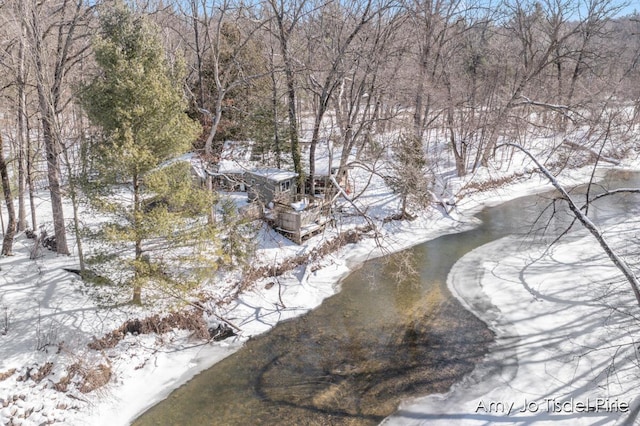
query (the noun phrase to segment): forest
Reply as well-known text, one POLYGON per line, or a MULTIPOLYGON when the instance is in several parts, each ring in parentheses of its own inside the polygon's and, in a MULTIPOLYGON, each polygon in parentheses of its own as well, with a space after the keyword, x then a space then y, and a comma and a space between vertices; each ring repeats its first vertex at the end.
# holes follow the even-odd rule
MULTIPOLYGON (((631 267, 617 253, 628 254, 617 236, 607 243, 588 217, 590 198, 581 208, 558 182, 573 170, 591 167, 582 178, 595 183, 596 167, 638 160, 640 119, 640 15, 631 2, 616 0, 209 0, 5 0, 0 3, 0 172, 1 184, 0 339, 7 344, 0 358, 0 424, 14 418, 36 419, 40 392, 77 391, 71 398, 52 397, 39 420, 52 422, 70 407, 85 410, 83 395, 114 381, 115 375, 147 374, 167 345, 175 344, 180 355, 192 349, 191 337, 211 341, 239 334, 234 351, 250 336, 314 307, 336 290, 333 282, 302 286, 302 282, 328 265, 337 265, 328 282, 346 273, 345 255, 329 256, 348 244, 362 242, 353 249, 358 261, 397 251, 438 234, 441 218, 457 233, 467 219, 466 200, 535 175, 553 183, 574 213, 632 285, 639 304, 636 255, 629 255, 631 267), (268 209, 278 200, 267 200, 251 211, 251 191, 260 170, 280 173, 293 180, 278 182, 274 190, 295 192, 287 203, 292 218, 321 192, 330 205, 321 237, 285 239, 248 212, 277 228, 268 209), (30 380, 37 383, 49 376, 50 387, 25 391, 31 413, 4 397, 30 380), (253 302, 270 318, 251 323, 253 302), (232 164, 252 180, 221 171, 232 164), (168 337, 162 332, 186 329, 190 337, 168 337), (59 304, 46 305, 57 287, 62 295, 59 304), (285 274, 303 268, 293 286, 285 274), (87 306, 87 317, 76 325, 76 314, 87 306), (160 336, 152 342, 141 335, 153 332, 160 336), (54 383, 52 371, 65 371, 54 383), (274 299, 255 301, 263 293, 274 299)), ((120 415, 127 422, 150 404, 143 397, 120 415)), ((165 367, 157 385, 162 389, 179 380, 165 367)), ((407 258, 397 260, 402 278, 416 272, 407 258)), ((228 355, 221 346, 210 350, 212 363, 228 355)), ((477 267, 461 261, 453 272, 477 267)), ((526 304, 533 289, 518 296, 526 304)))
MULTIPOLYGON (((635 15, 620 15, 627 5, 612 0, 558 1, 351 1, 345 2, 285 1, 245 2, 175 1, 95 2, 68 1, 6 1, 1 5, 2 27, 1 85, 2 123, 2 176, 8 223, 3 223, 6 255, 12 251, 6 246, 16 232, 38 229, 34 191, 49 189, 57 253, 70 253, 66 228, 80 229, 79 217, 65 218, 61 203, 67 197, 76 207, 86 195, 81 184, 101 172, 96 153, 122 124, 110 122, 107 116, 129 100, 143 109, 148 99, 135 99, 137 92, 120 93, 126 98, 89 104, 82 100, 94 95, 90 81, 115 72, 96 60, 101 38, 118 37, 105 17, 115 8, 128 8, 134 26, 145 21, 144 43, 158 43, 159 69, 144 72, 169 78, 162 90, 177 90, 174 107, 201 128, 181 131, 186 140, 180 147, 160 152, 155 165, 187 151, 197 151, 211 165, 220 160, 225 140, 251 141, 252 154, 264 164, 296 171, 303 188, 305 176, 314 176, 317 150, 329 147, 344 170, 354 162, 370 166, 383 156, 392 164, 395 159, 383 148, 415 153, 395 161, 423 168, 428 179, 412 188, 395 188, 423 199, 436 190, 434 176, 447 172, 452 163, 457 177, 509 160, 511 155, 494 149, 505 140, 528 148, 542 138, 553 138, 555 148, 565 148, 566 153, 583 150, 619 157, 632 147, 630 130, 640 118, 640 23, 635 15)), ((411 167, 399 167, 395 172, 411 174, 411 167)), ((570 161, 568 153, 556 162, 570 161)))
MULTIPOLYGON (((60 254, 77 253, 81 274, 86 272, 85 262, 122 264, 122 253, 131 253, 119 279, 133 285, 133 301, 139 304, 145 282, 162 282, 170 289, 195 285, 217 268, 238 265, 247 251, 245 222, 216 193, 211 175, 227 159, 224 147, 229 140, 249 152, 254 164, 295 172, 297 193, 317 193, 318 157, 328 154, 337 177, 359 169, 358 180, 380 177, 401 200, 396 219, 409 219, 426 206, 456 204, 447 182, 457 177, 474 186, 474 175, 508 166, 519 149, 533 154, 551 172, 596 161, 615 163, 638 147, 634 130, 640 119, 640 19, 623 3, 611 0, 561 1, 426 1, 374 0, 339 2, 291 1, 238 2, 182 1, 62 1, 6 1, 0 6, 3 19, 0 168, 6 214, 2 216, 3 255, 11 255, 15 235, 26 232, 60 254), (189 171, 174 160, 188 153, 197 157, 209 175, 201 187, 192 186, 189 171), (38 223, 38 191, 49 193, 51 222, 38 223), (98 212, 109 217, 103 224, 91 227, 84 220, 98 212)), ((349 201, 360 216, 367 210, 349 201)))

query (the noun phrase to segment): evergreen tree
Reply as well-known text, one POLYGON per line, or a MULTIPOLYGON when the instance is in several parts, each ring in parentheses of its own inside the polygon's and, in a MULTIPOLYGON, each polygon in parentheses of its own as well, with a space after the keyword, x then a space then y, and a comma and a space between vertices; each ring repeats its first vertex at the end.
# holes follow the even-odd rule
POLYGON ((400 218, 412 218, 412 216, 408 211, 411 206, 421 207, 423 208, 431 201, 430 190, 432 183, 433 175, 428 166, 421 140, 413 136, 399 135, 394 147, 393 155, 390 164, 392 173, 384 178, 388 185, 400 196, 401 204, 400 218))
MULTIPOLYGON (((251 30, 248 33, 235 23, 225 21, 220 24, 220 28, 217 32, 214 53, 204 60, 201 80, 206 94, 202 107, 216 114, 220 102, 220 115, 213 139, 213 153, 218 156, 225 140, 246 140, 251 137, 252 117, 262 102, 270 97, 269 90, 268 65, 263 53, 264 46, 251 30)), ((212 123, 204 122, 204 128, 208 127, 212 123)), ((194 92, 200 91, 196 84, 194 92)), ((212 129, 207 129, 207 134, 212 129)))
POLYGON ((149 284, 162 285, 164 290, 174 292, 178 286, 196 282, 216 264, 215 230, 202 219, 213 202, 211 193, 193 186, 187 162, 171 160, 187 152, 200 130, 199 125, 185 115, 186 105, 181 87, 181 73, 168 65, 156 28, 142 16, 136 16, 119 0, 116 5, 101 11, 101 34, 94 41, 95 56, 100 71, 83 90, 82 103, 92 123, 102 130, 102 138, 90 148, 93 170, 88 187, 91 201, 98 210, 115 215, 115 222, 103 225, 101 235, 112 245, 111 259, 126 267, 126 279, 133 287, 132 303, 142 303, 142 288, 149 284))

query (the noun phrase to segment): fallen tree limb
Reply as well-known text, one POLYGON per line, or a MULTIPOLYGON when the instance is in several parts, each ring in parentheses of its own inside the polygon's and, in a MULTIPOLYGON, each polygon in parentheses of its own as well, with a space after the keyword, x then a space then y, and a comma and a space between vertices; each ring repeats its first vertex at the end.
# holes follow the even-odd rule
POLYGON ((598 161, 603 161, 615 165, 619 165, 620 161, 614 158, 603 156, 598 152, 588 147, 583 146, 577 143, 564 139, 563 144, 567 145, 572 148, 590 153, 592 157, 598 159, 598 161))

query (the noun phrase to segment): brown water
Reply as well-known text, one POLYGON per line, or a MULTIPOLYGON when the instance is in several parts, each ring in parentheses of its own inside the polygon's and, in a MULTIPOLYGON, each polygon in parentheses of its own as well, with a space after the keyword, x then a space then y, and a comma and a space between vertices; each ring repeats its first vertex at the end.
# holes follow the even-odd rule
MULTIPOLYGON (((548 208, 552 195, 521 198, 481 212, 482 225, 470 231, 438 238, 387 258, 369 261, 343 281, 341 292, 325 300, 320 307, 301 317, 280 323, 269 332, 248 341, 242 349, 200 374, 136 420, 136 425, 374 425, 395 411, 400 401, 413 396, 443 392, 469 372, 488 350, 494 337, 486 325, 464 309, 449 293, 446 287, 446 277, 452 265, 467 252, 481 245, 510 234, 522 233, 524 246, 547 241, 568 223, 569 216, 562 213, 551 219, 548 208), (538 230, 544 227, 548 231, 543 238, 538 230)), ((593 209, 595 219, 605 220, 622 212, 637 212, 637 198, 617 199, 616 203, 606 202, 615 210, 593 209)))

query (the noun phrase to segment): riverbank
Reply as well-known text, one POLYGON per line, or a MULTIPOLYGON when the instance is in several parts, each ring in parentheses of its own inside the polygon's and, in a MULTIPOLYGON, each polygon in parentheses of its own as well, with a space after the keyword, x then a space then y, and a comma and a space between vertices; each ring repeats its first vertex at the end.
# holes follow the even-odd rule
MULTIPOLYGON (((1 259, 3 303, 11 318, 0 364, 0 373, 14 372, 0 381, 0 396, 3 400, 0 418, 5 424, 23 417, 22 423, 62 422, 66 424, 101 424, 108 416, 111 425, 126 424, 195 375, 239 349, 247 339, 269 329, 278 322, 301 314, 317 306, 327 297, 338 291, 340 280, 365 260, 407 248, 438 236, 457 232, 474 226, 473 214, 486 205, 548 189, 549 185, 536 174, 509 185, 467 195, 460 200, 455 209, 446 216, 440 209, 432 209, 411 222, 393 221, 381 225, 379 239, 365 239, 356 244, 349 245, 311 265, 298 268, 283 276, 257 282, 252 291, 243 294, 225 306, 225 311, 218 314, 242 329, 242 335, 216 343, 204 343, 192 339, 188 332, 176 331, 163 335, 129 335, 113 349, 97 353, 86 348, 87 342, 116 328, 127 318, 149 314, 149 309, 114 305, 108 308, 108 301, 97 300, 73 275, 63 272, 64 267, 73 266, 73 260, 48 254, 34 262, 28 260, 31 243, 25 239, 18 240, 15 257, 1 259), (109 383, 90 393, 81 393, 74 389, 64 393, 57 390, 65 375, 61 366, 77 365, 88 370, 90 365, 104 365, 111 373, 109 383), (35 380, 49 361, 54 367, 43 379, 35 380)), ((269 233, 261 237, 261 251, 257 254, 264 264, 309 251, 327 236, 315 237, 303 246, 294 245, 276 234, 269 233)), ((370 201, 381 217, 397 206, 388 194, 374 191, 370 201)), ((591 169, 571 171, 564 180, 569 186, 590 176, 591 169)), ((222 295, 226 285, 232 285, 233 277, 224 278, 209 291, 222 295)))
MULTIPOLYGON (((346 247, 324 259, 325 266, 310 272, 303 268, 279 279, 281 289, 279 297, 273 289, 269 291, 261 289, 256 293, 243 294, 230 311, 229 318, 242 325, 244 330, 266 331, 277 321, 299 315, 316 306, 325 298, 339 290, 338 282, 364 261, 392 252, 396 252, 442 235, 460 232, 475 226, 474 214, 487 205, 495 205, 514 198, 550 189, 549 184, 535 174, 528 179, 483 193, 479 193, 464 200, 450 216, 423 216, 413 222, 393 222, 385 225, 381 240, 387 242, 386 246, 380 247, 371 239, 366 239, 356 244, 346 247), (280 303, 287 306, 287 311, 276 306, 280 303), (255 312, 260 312, 259 318, 255 317, 255 312), (277 308, 265 308, 269 306, 277 308)), ((576 170, 566 176, 563 181, 568 187, 584 180, 592 171, 588 169, 576 170)))

